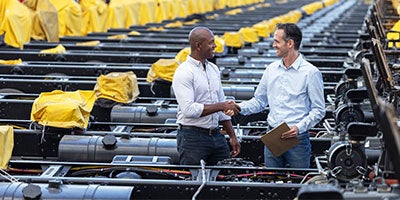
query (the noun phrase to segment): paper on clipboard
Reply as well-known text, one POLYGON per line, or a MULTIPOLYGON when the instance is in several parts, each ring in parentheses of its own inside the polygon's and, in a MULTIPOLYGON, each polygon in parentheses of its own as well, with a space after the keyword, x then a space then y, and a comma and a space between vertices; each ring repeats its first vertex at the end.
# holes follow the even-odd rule
POLYGON ((282 132, 283 133, 289 130, 291 130, 290 129, 287 124, 284 122, 279 125, 262 136, 261 136, 260 140, 265 144, 275 157, 277 157, 281 155, 288 150, 298 144, 299 144, 299 139, 298 141, 297 137, 284 139, 281 139, 282 132))

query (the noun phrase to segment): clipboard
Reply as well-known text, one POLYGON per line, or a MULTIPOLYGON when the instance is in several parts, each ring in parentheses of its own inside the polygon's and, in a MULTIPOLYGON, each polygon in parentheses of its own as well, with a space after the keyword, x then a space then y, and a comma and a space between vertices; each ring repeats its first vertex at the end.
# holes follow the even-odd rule
POLYGON ((298 141, 297 137, 284 139, 281 139, 282 132, 283 133, 289 130, 291 130, 290 129, 286 123, 287 122, 284 122, 279 125, 265 134, 261 136, 260 140, 264 143, 275 157, 278 157, 291 148, 299 144, 299 139, 298 141))

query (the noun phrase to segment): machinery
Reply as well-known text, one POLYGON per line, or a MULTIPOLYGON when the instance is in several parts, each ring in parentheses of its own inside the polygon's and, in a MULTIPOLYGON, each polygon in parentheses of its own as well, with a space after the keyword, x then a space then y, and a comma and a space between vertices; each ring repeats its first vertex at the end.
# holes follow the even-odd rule
MULTIPOLYGON (((389 7, 387 1, 374 1, 370 6, 361 1, 341 0, 328 7, 329 1, 302 0, 298 1, 268 1, 269 5, 259 4, 255 7, 241 7, 244 12, 236 16, 225 15, 226 9, 217 12, 221 15, 214 20, 208 20, 209 13, 197 16, 198 24, 210 27, 217 34, 233 31, 314 3, 323 7, 311 15, 302 10, 303 18, 297 23, 303 30, 302 54, 323 72, 327 114, 322 121, 310 130, 312 149, 310 168, 268 168, 264 166, 263 145, 259 138, 266 133, 268 108, 257 114, 246 116, 239 115, 232 118, 232 123, 241 145, 240 156, 220 161, 216 166, 208 166, 203 162, 199 165, 179 165, 179 158, 176 147, 176 115, 178 107, 169 82, 149 83, 145 81, 150 64, 160 58, 173 58, 176 52, 187 46, 187 35, 192 26, 186 26, 176 29, 170 28, 158 33, 148 30, 148 26, 131 27, 127 29, 111 29, 106 33, 92 33, 85 37, 62 37, 61 42, 70 50, 64 55, 39 55, 39 49, 50 47, 55 44, 36 42, 28 43, 25 50, 11 50, 7 47, 0 46, 2 59, 13 59, 20 55, 25 63, 17 65, 6 65, 0 68, 0 124, 12 125, 14 143, 11 157, 5 169, 0 169, 0 197, 7 199, 201 199, 385 199, 400 199, 399 181, 400 177, 400 136, 397 122, 398 112, 398 95, 395 63, 387 65, 395 59, 388 58, 381 22, 382 7, 389 7), (140 97, 130 104, 113 103, 107 106, 97 101, 92 110, 88 127, 84 129, 76 128, 67 129, 40 125, 29 120, 32 104, 41 92, 57 89, 68 91, 80 89, 93 89, 97 76, 111 72, 129 71, 133 71, 138 77, 140 97), (107 36, 133 30, 141 31, 142 35, 129 37, 125 40, 108 39, 107 36), (96 47, 78 47, 73 43, 99 39, 104 45, 96 47)), ((214 60, 220 68, 225 95, 239 102, 251 98, 266 66, 277 58, 271 47, 272 37, 266 37, 255 43, 246 43, 244 48, 228 47, 228 51, 214 60)))

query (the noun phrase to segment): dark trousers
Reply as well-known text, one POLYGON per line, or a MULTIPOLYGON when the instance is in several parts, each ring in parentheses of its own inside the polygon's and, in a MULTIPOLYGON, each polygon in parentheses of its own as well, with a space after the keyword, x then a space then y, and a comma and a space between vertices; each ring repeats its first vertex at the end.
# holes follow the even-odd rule
POLYGON ((206 165, 216 165, 218 162, 230 157, 229 147, 225 138, 219 131, 212 133, 198 129, 179 128, 177 132, 177 148, 179 155, 180 160, 180 164, 185 165, 199 165, 202 158, 206 163, 206 165))

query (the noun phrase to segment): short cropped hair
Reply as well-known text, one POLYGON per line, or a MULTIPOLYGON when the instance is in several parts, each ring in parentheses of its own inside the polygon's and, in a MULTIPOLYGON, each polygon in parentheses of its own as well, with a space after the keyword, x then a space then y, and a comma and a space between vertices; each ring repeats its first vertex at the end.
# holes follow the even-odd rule
POLYGON ((277 24, 277 29, 281 29, 284 30, 284 38, 283 38, 286 42, 290 40, 291 38, 294 42, 294 47, 297 51, 299 49, 301 44, 302 38, 302 32, 298 26, 296 24, 292 23, 286 23, 282 24, 277 24))

